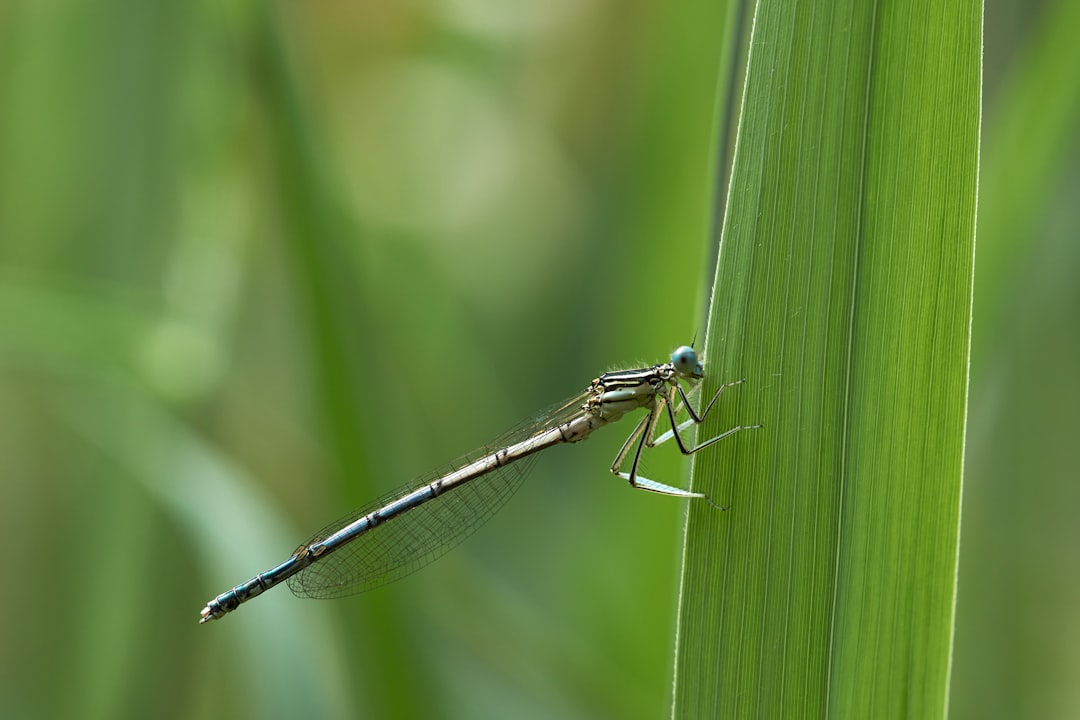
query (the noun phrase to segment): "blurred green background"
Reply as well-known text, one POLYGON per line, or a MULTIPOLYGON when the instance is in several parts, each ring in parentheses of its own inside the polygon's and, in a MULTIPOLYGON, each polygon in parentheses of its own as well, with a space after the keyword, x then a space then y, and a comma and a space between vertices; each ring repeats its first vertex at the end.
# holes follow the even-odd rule
MULTIPOLYGON (((221 621, 199 628, 198 612, 211 597, 273 565, 327 521, 486 440, 615 365, 657 362, 702 329, 713 198, 714 99, 723 7, 555 1, 519 7, 481 0, 434 3, 158 3, 102 0, 0 4, 0 535, 8 560, 0 606, 0 717, 224 717, 657 717, 669 706, 682 502, 634 492, 605 472, 622 439, 617 431, 546 456, 516 498, 471 541, 424 571, 376 592, 334 602, 300 601, 278 588, 221 621)), ((971 394, 952 714, 960 718, 1075 717, 1080 710, 1080 451, 1080 282, 1080 91, 1076 4, 997 1, 987 4, 984 122, 971 394)), ((677 482, 682 466, 672 452, 657 452, 648 474, 677 482)))

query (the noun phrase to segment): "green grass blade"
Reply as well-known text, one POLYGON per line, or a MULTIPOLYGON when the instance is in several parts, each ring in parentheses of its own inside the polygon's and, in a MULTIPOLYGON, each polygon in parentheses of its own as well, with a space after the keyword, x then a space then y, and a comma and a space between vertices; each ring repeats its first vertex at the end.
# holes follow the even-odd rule
POLYGON ((762 422, 766 428, 742 434, 694 462, 693 486, 731 507, 723 516, 698 505, 689 514, 677 645, 674 715, 678 717, 944 717, 951 650, 968 362, 980 95, 981 5, 969 2, 758 4, 739 133, 705 349, 712 385, 746 375, 702 432, 704 438, 734 424, 762 422))

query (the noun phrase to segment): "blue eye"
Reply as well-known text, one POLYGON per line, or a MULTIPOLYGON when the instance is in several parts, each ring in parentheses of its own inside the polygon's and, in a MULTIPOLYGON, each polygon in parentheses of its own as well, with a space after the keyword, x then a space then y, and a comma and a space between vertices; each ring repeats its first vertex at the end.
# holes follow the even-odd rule
POLYGON ((677 373, 681 375, 689 377, 700 378, 704 376, 702 366, 694 349, 688 346, 683 346, 678 348, 672 353, 671 362, 677 373))

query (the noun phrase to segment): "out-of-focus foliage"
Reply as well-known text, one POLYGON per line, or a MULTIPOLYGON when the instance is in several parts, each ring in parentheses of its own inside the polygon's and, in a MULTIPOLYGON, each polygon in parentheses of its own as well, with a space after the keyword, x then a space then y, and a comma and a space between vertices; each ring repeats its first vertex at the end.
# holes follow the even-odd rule
POLYGON ((953 663, 952 714, 959 719, 1070 718, 1080 715, 1080 577, 1076 566, 1080 550, 1080 454, 1075 443, 1080 431, 1080 202, 1080 71, 1080 48, 1074 34, 1080 23, 1080 4, 1059 0, 986 6, 986 84, 975 282, 974 327, 961 548, 956 650, 953 663))
MULTIPOLYGON (((616 364, 654 362, 700 329, 713 196, 712 159, 721 13, 709 5, 546 2, 527 6, 470 0, 433 3, 13 2, 0 5, 0 537, 8 559, 0 605, 0 715, 7 717, 656 717, 669 706, 680 502, 631 491, 605 471, 622 438, 617 430, 543 459, 522 492, 474 539, 422 573, 374 593, 336 602, 299 601, 279 587, 217 624, 195 624, 205 600, 285 557, 307 534, 364 501, 477 445, 616 364)), ((1058 3, 991 5, 987 12, 987 72, 971 411, 953 706, 957 717, 1072 717, 1076 712, 1076 508, 1077 306, 1077 45, 1061 39, 1076 10, 1058 3)), ((668 448, 649 464, 650 476, 678 481, 681 466, 668 448)))
MULTIPOLYGON (((0 715, 7 717, 656 717, 668 704, 679 522, 685 503, 634 491, 606 471, 623 438, 617 430, 550 454, 503 512, 458 551, 395 586, 338 602, 300 601, 278 587, 220 622, 199 627, 198 612, 209 598, 283 559, 308 535, 334 518, 493 437, 528 415, 579 390, 611 365, 659 362, 698 331, 712 203, 711 148, 717 61, 712 30, 724 21, 701 10, 562 1, 512 9, 500 3, 155 3, 115 1, 5 4, 0 16, 0 536, 10 552, 0 607, 0 715)), ((652 476, 678 482, 683 466, 667 448, 648 465, 652 476)))

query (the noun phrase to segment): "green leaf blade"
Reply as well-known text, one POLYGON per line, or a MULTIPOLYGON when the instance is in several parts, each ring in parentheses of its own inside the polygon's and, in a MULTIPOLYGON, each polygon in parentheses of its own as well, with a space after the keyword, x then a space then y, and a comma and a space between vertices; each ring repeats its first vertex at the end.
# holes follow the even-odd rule
POLYGON ((943 717, 951 646, 967 379, 979 116, 980 6, 975 2, 902 5, 759 3, 742 117, 706 344, 710 384, 747 376, 702 432, 705 438, 735 424, 765 423, 762 430, 741 433, 723 450, 695 459, 693 485, 732 507, 723 517, 694 507, 688 525, 676 671, 674 715, 758 717, 943 717))

